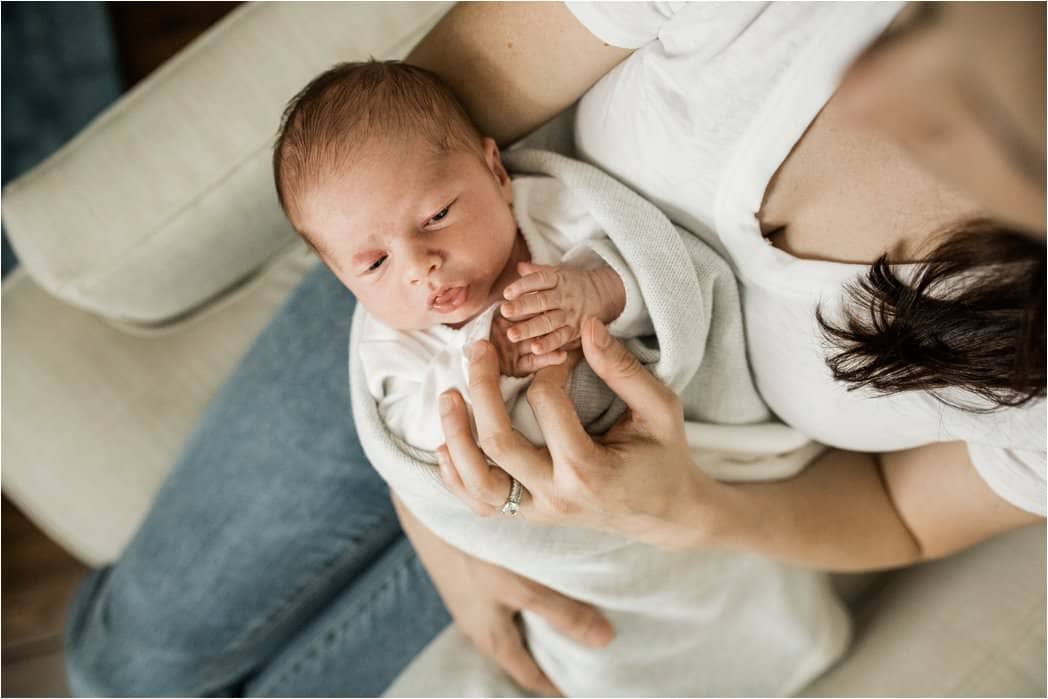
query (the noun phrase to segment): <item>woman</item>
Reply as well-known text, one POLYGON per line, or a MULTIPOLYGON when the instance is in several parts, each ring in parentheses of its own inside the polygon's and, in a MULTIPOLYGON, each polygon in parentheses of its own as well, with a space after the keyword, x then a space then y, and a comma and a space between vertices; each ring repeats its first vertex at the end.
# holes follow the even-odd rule
MULTIPOLYGON (((582 344, 589 363, 633 410, 632 418, 595 443, 582 432, 553 370, 538 380, 530 399, 546 431, 550 452, 533 449, 512 432, 492 384, 491 352, 476 361, 471 391, 482 452, 473 442, 463 403, 452 394, 446 419, 445 482, 477 511, 498 513, 514 476, 526 487, 520 514, 540 522, 605 529, 668 548, 730 548, 830 570, 871 570, 944 556, 1005 530, 1038 521, 1044 514, 1044 77, 1024 68, 1043 54, 1043 6, 923 5, 910 6, 856 59, 838 90, 817 71, 847 66, 849 24, 839 21, 817 60, 796 59, 776 78, 786 85, 759 107, 708 202, 701 179, 675 189, 682 169, 648 167, 650 163, 712 154, 689 148, 683 128, 665 113, 687 112, 686 128, 704 127, 696 113, 727 97, 712 80, 736 69, 757 83, 762 75, 730 52, 754 43, 770 14, 743 7, 718 11, 719 30, 737 39, 717 47, 722 65, 711 67, 702 47, 683 46, 711 18, 696 6, 664 18, 630 8, 571 7, 577 17, 608 43, 643 47, 588 93, 579 108, 577 133, 581 154, 633 185, 707 240, 721 245, 741 280, 751 363, 764 398, 785 421, 839 450, 830 451, 794 480, 772 484, 728 486, 706 479, 688 455, 677 402, 624 351, 594 323, 582 344), (886 254, 888 262, 942 260, 925 271, 927 308, 897 284, 890 266, 879 263, 867 277, 868 293, 855 283, 863 265, 886 254), (937 303, 949 278, 991 261, 993 279, 974 280, 954 316, 937 303), (652 102, 629 109, 627 101, 646 88, 652 102), (946 182, 915 167, 884 135, 946 182), (981 303, 988 311, 967 327, 965 313, 981 303), (1007 224, 959 223, 991 215, 1007 224), (792 70, 804 70, 805 82, 789 85, 792 70), (981 39, 992 29, 1011 41, 981 39), (990 317, 1008 319, 989 334, 990 317), (936 337, 934 323, 954 325, 936 337), (643 134, 643 144, 630 141, 630 130, 643 134), (964 227, 952 237, 930 234, 964 227), (871 313, 884 323, 868 328, 871 313)), ((469 74, 454 56, 497 66, 495 42, 448 58, 447 77, 469 74)), ((817 22, 834 8, 776 7, 797 22, 817 22)), ((437 64, 443 43, 439 27, 415 55, 437 64)), ((775 46, 763 43, 760 66, 776 60, 775 46)), ((735 81, 730 88, 743 102, 751 95, 735 81)), ((576 49, 575 63, 599 54, 576 49)), ((483 115, 489 96, 470 105, 483 115)), ((468 100, 473 81, 456 85, 468 100)), ((527 89, 528 79, 519 76, 512 89, 527 89)))
MULTIPOLYGON (((790 482, 730 487, 705 480, 685 449, 675 400, 592 325, 584 338, 585 357, 632 409, 632 417, 596 445, 573 427, 556 372, 544 373, 531 397, 548 430, 549 455, 516 441, 489 390, 493 366, 484 352, 475 364, 473 392, 481 443, 499 468, 491 468, 470 436, 462 404, 453 398, 444 421, 448 443, 441 475, 477 511, 495 512, 506 499, 512 474, 527 488, 520 513, 530 519, 611 529, 665 547, 727 546, 831 570, 861 570, 906 564, 946 554, 1043 516, 1044 310, 1028 303, 1044 297, 1044 5, 910 7, 893 20, 894 7, 687 5, 675 13, 656 6, 466 5, 455 8, 409 57, 449 79, 483 130, 508 143, 589 92, 578 112, 579 151, 651 198, 687 228, 718 246, 739 271, 754 374, 765 398, 783 419, 835 448, 790 482), (902 361, 875 351, 883 328, 866 323, 865 309, 912 310, 921 318, 947 318, 895 281, 891 267, 875 266, 869 293, 845 291, 885 252, 889 263, 925 260, 938 242, 928 234, 988 215, 1007 223, 1013 234, 988 234, 981 223, 969 228, 993 245, 939 249, 947 290, 957 286, 955 268, 970 266, 973 250, 994 255, 988 295, 1018 301, 955 327, 1019 326, 1003 380, 996 375, 1002 356, 983 339, 972 349, 945 343, 945 361, 909 336, 889 346, 911 348, 902 361), (770 527, 756 530, 748 513, 756 507, 770 527)), ((311 304, 345 314, 346 302, 323 304, 306 296, 324 283, 312 277, 280 316, 216 403, 127 555, 83 589, 71 622, 71 674, 85 688, 116 686, 191 693, 237 688, 248 693, 367 693, 388 680, 445 621, 429 586, 397 536, 383 499, 359 472, 351 484, 332 464, 267 488, 260 481, 302 453, 288 453, 280 434, 296 439, 315 464, 336 463, 330 455, 354 447, 352 435, 321 439, 338 425, 316 401, 281 400, 281 414, 267 414, 251 380, 278 370, 281 386, 317 386, 345 367, 294 319, 311 304), (267 553, 263 533, 299 528, 298 508, 311 510, 313 532, 280 538, 281 543, 330 539, 306 552, 302 574, 267 553), (235 492, 247 492, 283 529, 244 516, 220 523, 193 518, 198 495, 212 513, 235 492), (208 572, 213 596, 156 591, 165 574, 208 572), (275 428, 264 454, 242 448, 262 423, 275 428), (301 339, 305 367, 287 367, 288 339, 301 339), (348 499, 355 522, 334 527, 338 499, 348 499), (201 540, 217 551, 210 565, 169 549, 198 553, 201 540), (243 554, 234 574, 216 574, 231 549, 243 554), (217 435, 215 413, 246 432, 217 435), (183 540, 172 545, 174 526, 195 523, 183 540)), ((555 691, 527 653, 513 620, 514 612, 527 607, 582 642, 600 645, 614 633, 597 611, 447 548, 403 511, 401 521, 456 623, 524 687, 555 691)))

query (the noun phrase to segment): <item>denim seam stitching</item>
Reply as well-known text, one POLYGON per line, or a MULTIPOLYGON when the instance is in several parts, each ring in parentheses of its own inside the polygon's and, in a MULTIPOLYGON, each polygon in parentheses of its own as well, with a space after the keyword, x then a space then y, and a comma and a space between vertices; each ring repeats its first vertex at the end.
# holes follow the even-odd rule
MULTIPOLYGON (((367 605, 395 582, 404 576, 412 560, 409 555, 396 565, 392 574, 370 594, 362 599, 355 601, 347 610, 349 618, 324 634, 319 640, 312 643, 304 649, 302 656, 307 657, 319 655, 319 648, 332 646, 335 641, 342 637, 345 631, 352 622, 356 621, 356 616, 352 613, 367 605)), ((293 663, 290 669, 268 684, 258 690, 258 694, 265 694, 270 690, 280 686, 284 681, 302 673, 304 666, 301 658, 293 663)))
POLYGON ((215 680, 228 676, 228 671, 221 672, 228 661, 227 655, 234 653, 245 645, 261 631, 272 626, 274 619, 295 609, 301 608, 307 598, 303 593, 312 587, 312 583, 339 564, 359 556, 359 550, 351 548, 339 555, 328 560, 324 565, 315 569, 316 573, 310 576, 289 595, 285 603, 276 607, 259 621, 246 625, 243 633, 231 641, 212 657, 212 661, 202 674, 204 678, 190 694, 200 694, 205 688, 213 686, 215 680))

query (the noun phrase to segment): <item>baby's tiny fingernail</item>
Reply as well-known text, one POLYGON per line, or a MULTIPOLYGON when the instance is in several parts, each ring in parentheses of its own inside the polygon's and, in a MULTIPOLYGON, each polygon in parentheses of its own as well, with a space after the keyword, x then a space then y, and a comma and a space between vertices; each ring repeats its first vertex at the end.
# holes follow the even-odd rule
POLYGON ((505 303, 500 305, 500 312, 504 317, 508 317, 512 310, 511 304, 505 303))
POLYGON ((508 334, 509 339, 515 342, 520 339, 520 331, 514 328, 509 330, 507 334, 508 334))
POLYGON ((483 357, 485 350, 484 344, 480 341, 478 341, 471 346, 469 350, 469 356, 472 361, 476 361, 483 357))

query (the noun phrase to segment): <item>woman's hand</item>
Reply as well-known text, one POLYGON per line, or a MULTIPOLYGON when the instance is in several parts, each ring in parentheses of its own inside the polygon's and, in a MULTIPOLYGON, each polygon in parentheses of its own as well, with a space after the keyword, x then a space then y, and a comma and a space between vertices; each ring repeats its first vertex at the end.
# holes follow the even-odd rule
POLYGON ((562 694, 537 665, 527 648, 517 616, 520 611, 526 610, 539 616, 566 636, 588 646, 603 647, 611 641, 614 632, 609 622, 596 608, 566 597, 551 589, 499 567, 472 557, 443 541, 424 526, 394 497, 394 504, 403 526, 456 625, 484 655, 491 657, 522 687, 537 693, 558 696, 562 694))
POLYGON ((509 494, 510 474, 526 487, 519 513, 533 522, 608 530, 671 550, 702 545, 716 519, 710 506, 722 486, 707 478, 693 463, 686 443, 681 405, 672 391, 647 372, 631 353, 609 335, 604 325, 592 318, 586 321, 582 336, 583 353, 591 367, 626 404, 630 411, 602 438, 595 442, 584 430, 564 387, 568 373, 567 365, 540 370, 526 395, 546 438, 548 449, 536 448, 513 429, 500 394, 495 354, 487 343, 476 343, 471 354, 470 389, 478 435, 475 443, 464 401, 456 392, 445 393, 440 401, 446 444, 438 450, 444 482, 479 515, 496 515, 509 494))

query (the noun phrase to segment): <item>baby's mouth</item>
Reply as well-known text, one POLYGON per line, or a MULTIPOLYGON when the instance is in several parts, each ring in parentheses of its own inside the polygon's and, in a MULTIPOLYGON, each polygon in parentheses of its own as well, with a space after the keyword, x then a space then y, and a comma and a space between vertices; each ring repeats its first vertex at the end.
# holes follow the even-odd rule
POLYGON ((462 306, 468 300, 470 287, 467 283, 466 285, 447 287, 443 287, 429 296, 428 301, 428 305, 430 309, 438 313, 444 314, 453 312, 462 306))

